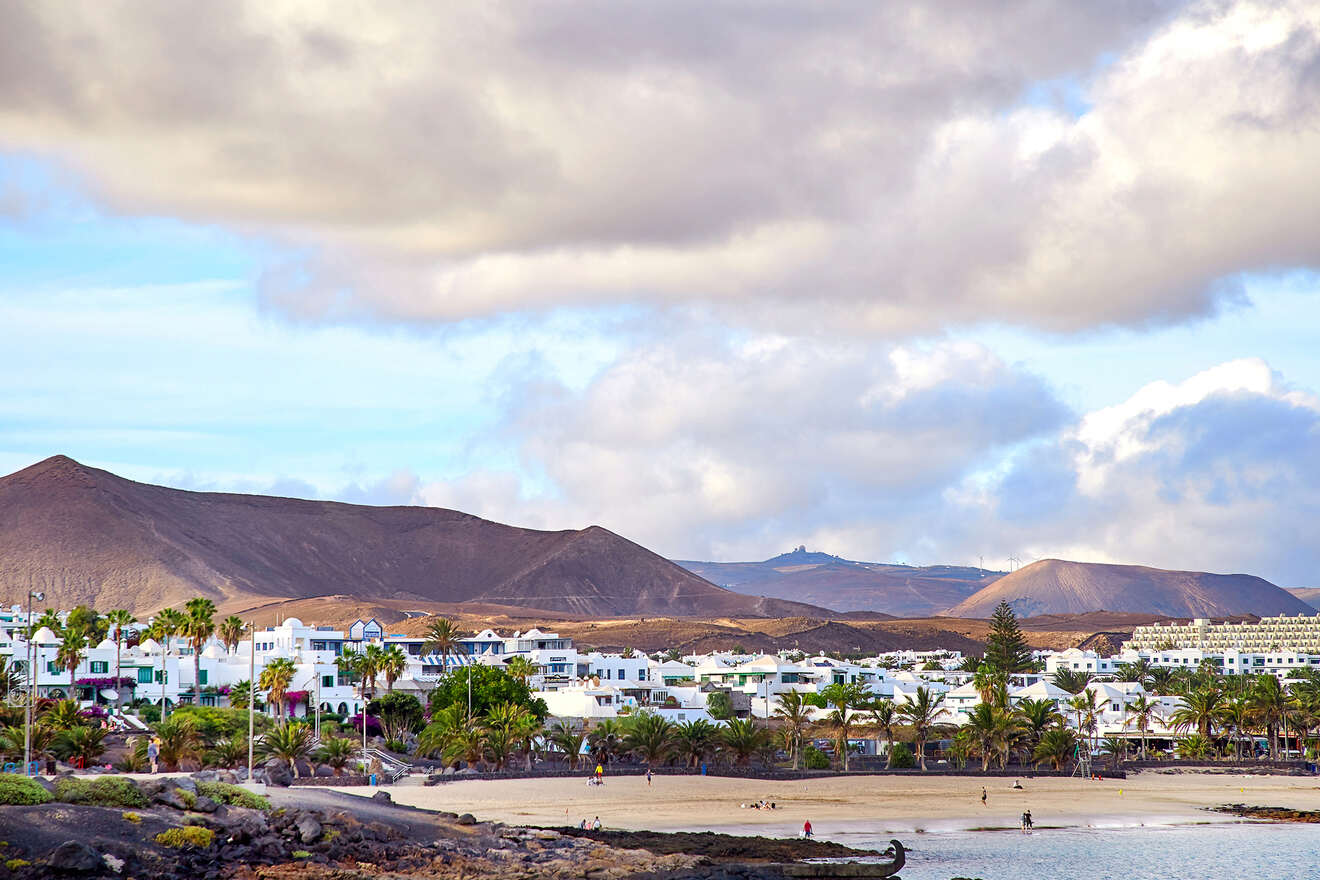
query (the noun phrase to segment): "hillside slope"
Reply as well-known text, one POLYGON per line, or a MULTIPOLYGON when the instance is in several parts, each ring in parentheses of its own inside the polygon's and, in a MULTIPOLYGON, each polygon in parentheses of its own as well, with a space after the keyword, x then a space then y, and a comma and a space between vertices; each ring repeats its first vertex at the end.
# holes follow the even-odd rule
POLYGON ((982 571, 976 568, 949 566, 916 567, 892 564, 851 561, 801 548, 761 562, 722 563, 680 560, 678 564, 714 583, 738 591, 825 606, 841 612, 876 611, 900 617, 921 617, 933 615, 965 599, 1002 576, 1001 572, 982 571))
POLYGON ((1243 614, 1267 615, 1288 614, 1311 614, 1315 611, 1292 594, 1258 577, 1241 574, 1222 575, 1199 572, 1165 570, 1140 566, 1072 562, 1045 558, 1004 577, 944 612, 947 616, 983 618, 989 616, 1000 601, 1007 601, 1019 616, 1083 613, 1102 610, 1117 612, 1158 614, 1173 617, 1221 617, 1243 614))
POLYGON ((358 599, 496 603, 603 617, 634 614, 772 616, 823 613, 812 606, 746 596, 720 588, 632 542, 597 526, 571 531, 542 531, 511 527, 452 510, 417 507, 376 507, 251 495, 191 492, 134 482, 59 455, 0 479, 0 603, 20 602, 30 587, 46 591, 46 606, 69 607, 77 602, 146 612, 199 595, 230 603, 339 594, 358 599))

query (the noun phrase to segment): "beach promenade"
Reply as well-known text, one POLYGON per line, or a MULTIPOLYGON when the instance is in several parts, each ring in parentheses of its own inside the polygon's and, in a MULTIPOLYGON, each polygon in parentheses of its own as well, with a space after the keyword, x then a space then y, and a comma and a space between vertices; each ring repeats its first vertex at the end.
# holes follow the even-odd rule
MULTIPOLYGON (((406 780, 388 789, 396 802, 428 809, 473 813, 477 818, 521 825, 558 826, 599 818, 606 827, 633 830, 720 830, 746 834, 795 835, 808 818, 819 836, 853 832, 928 832, 1017 827, 1022 811, 1031 810, 1037 827, 1121 827, 1238 821, 1233 817, 1204 810, 1232 802, 1320 811, 1320 778, 1149 772, 1111 781, 1054 778, 1023 779, 1024 790, 1012 790, 1013 778, 885 776, 842 777, 785 782, 698 776, 657 776, 649 788, 644 777, 617 777, 596 788, 585 785, 585 778, 470 780, 423 787, 419 779, 406 780), (776 810, 754 810, 740 805, 763 800, 776 802, 776 810), (986 807, 979 801, 983 781, 988 794, 986 807)), ((368 796, 379 789, 350 788, 342 790, 368 796)))

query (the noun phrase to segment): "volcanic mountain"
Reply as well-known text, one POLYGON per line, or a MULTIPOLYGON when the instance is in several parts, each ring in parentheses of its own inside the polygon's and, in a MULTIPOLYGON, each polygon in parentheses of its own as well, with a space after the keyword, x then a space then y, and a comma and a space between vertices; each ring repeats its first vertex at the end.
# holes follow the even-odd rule
POLYGON ((852 561, 801 547, 762 562, 716 562, 678 561, 679 565, 713 582, 737 591, 820 605, 842 612, 875 611, 902 617, 924 617, 933 615, 965 599, 1004 574, 970 567, 946 566, 917 567, 893 564, 852 561))
POLYGON ((271 600, 336 595, 357 599, 489 603, 603 617, 658 614, 707 617, 822 616, 824 609, 727 591, 603 528, 545 532, 503 525, 453 510, 421 507, 377 507, 254 495, 191 492, 135 482, 58 455, 0 479, 0 603, 23 602, 29 589, 44 590, 48 607, 71 607, 77 603, 147 612, 202 595, 228 607, 271 600))
POLYGON ((1174 618, 1219 617, 1242 615, 1315 614, 1314 609, 1290 593, 1258 577, 1242 574, 1226 575, 1150 568, 1142 566, 1071 562, 1047 558, 1024 567, 1000 579, 944 612, 949 617, 988 618, 1000 601, 1007 601, 1019 617, 1047 614, 1069 614, 1104 610, 1118 612, 1157 614, 1174 618))

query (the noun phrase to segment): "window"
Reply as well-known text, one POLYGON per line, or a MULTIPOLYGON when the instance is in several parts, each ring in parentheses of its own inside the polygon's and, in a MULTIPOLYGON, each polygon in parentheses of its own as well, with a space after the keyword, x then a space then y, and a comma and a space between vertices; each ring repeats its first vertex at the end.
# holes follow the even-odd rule
POLYGON ((56 673, 56 665, 54 661, 47 661, 46 668, 47 673, 53 674, 56 673))
POLYGON ((152 669, 148 667, 139 667, 137 670, 137 679, 138 683, 149 683, 153 680, 152 669))
POLYGON ((621 668, 618 671, 618 679, 622 680, 626 678, 625 670, 621 668))
POLYGON ((90 661, 90 672, 93 674, 104 674, 109 672, 109 665, 108 661, 90 661))
POLYGON ((330 688, 335 686, 335 675, 321 675, 321 687, 326 688, 330 688))
POLYGON ((156 683, 163 684, 168 682, 167 675, 166 673, 160 670, 154 670, 154 679, 156 683))

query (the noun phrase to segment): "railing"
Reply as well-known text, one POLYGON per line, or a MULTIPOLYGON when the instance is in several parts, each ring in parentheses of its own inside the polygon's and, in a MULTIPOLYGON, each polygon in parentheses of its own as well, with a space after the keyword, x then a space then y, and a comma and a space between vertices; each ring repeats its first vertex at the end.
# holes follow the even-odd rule
POLYGON ((371 760, 375 759, 380 762, 383 774, 388 777, 391 783, 395 782, 412 771, 412 765, 402 761, 395 757, 378 749, 370 748, 360 751, 364 762, 364 766, 369 767, 371 760))

